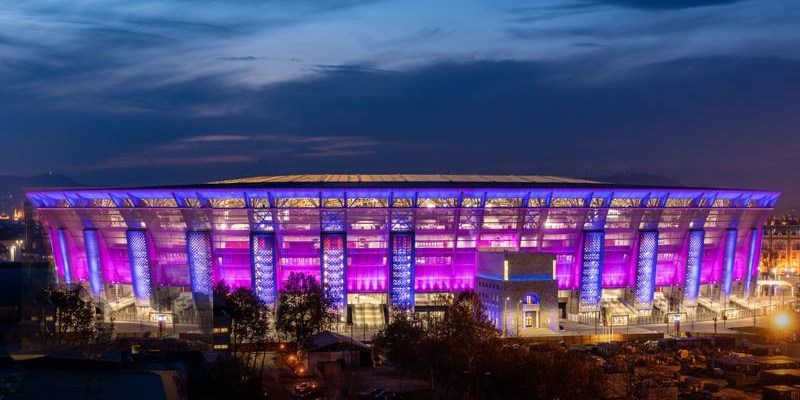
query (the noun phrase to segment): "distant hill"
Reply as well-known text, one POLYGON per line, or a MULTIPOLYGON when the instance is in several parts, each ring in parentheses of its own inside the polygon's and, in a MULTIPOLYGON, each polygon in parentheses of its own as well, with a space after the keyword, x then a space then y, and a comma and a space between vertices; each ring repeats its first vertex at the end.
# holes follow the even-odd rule
POLYGON ((45 173, 26 177, 22 176, 0 175, 0 193, 9 194, 18 194, 23 193, 26 188, 68 187, 80 187, 87 186, 64 175, 51 173, 45 173))
POLYGON ((632 185, 661 186, 684 186, 683 184, 670 178, 664 176, 652 174, 640 173, 626 172, 622 173, 604 176, 589 177, 585 179, 617 184, 632 185))

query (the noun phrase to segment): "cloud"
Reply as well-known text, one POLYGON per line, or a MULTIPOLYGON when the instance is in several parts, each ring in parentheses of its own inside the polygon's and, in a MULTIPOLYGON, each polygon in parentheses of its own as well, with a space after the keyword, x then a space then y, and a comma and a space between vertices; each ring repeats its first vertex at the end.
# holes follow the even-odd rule
POLYGON ((589 0, 590 3, 601 4, 607 4, 633 8, 652 9, 657 10, 680 9, 699 7, 704 7, 726 5, 742 1, 744 0, 589 0))
POLYGON ((230 56, 226 57, 217 57, 217 60, 228 61, 255 61, 260 59, 259 57, 251 56, 230 56))
MULTIPOLYGON (((230 88, 256 90, 265 85, 319 77, 332 72, 351 73, 378 71, 403 72, 443 62, 511 61, 571 62, 597 66, 584 71, 587 81, 598 77, 621 76, 638 67, 687 57, 744 55, 800 57, 799 9, 791 1, 663 0, 594 0, 525 2, 516 0, 489 3, 478 0, 452 1, 434 5, 422 0, 398 1, 310 1, 235 1, 233 5, 222 1, 147 0, 134 4, 121 0, 93 0, 77 3, 64 0, 31 0, 6 7, 0 17, 0 83, 6 91, 25 94, 41 103, 63 108, 101 108, 121 114, 155 111, 141 105, 112 98, 204 79, 227 84, 230 88), (418 18, 421 9, 426 18, 418 18)), ((179 111, 202 117, 238 115, 245 111, 232 105, 196 105, 179 111)))
POLYGON ((95 165, 89 165, 81 167, 78 169, 91 171, 96 170, 119 169, 126 169, 140 167, 162 167, 191 166, 217 164, 254 163, 258 161, 256 157, 245 155, 221 155, 217 156, 212 155, 208 156, 145 156, 133 157, 127 156, 119 157, 115 157, 95 165))
POLYGON ((247 140, 251 137, 242 135, 233 135, 211 134, 206 135, 192 136, 181 140, 181 142, 190 143, 197 143, 220 142, 226 142, 247 140))

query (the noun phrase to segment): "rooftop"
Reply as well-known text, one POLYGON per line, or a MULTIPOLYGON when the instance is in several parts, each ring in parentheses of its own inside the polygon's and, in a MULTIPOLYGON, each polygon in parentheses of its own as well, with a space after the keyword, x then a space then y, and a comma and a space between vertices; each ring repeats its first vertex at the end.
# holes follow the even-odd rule
POLYGON ((603 182, 547 175, 457 175, 435 174, 384 174, 376 175, 354 174, 347 175, 341 174, 307 174, 305 175, 290 175, 260 176, 219 181, 209 183, 209 185, 258 185, 281 184, 310 184, 314 185, 325 184, 378 184, 387 183, 396 184, 400 183, 415 184, 514 184, 602 184, 603 182))

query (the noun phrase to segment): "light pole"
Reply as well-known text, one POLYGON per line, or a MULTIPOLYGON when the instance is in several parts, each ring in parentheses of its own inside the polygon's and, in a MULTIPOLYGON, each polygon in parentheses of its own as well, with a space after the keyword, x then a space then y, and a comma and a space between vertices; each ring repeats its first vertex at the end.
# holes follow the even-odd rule
POLYGON ((15 257, 14 261, 20 261, 20 256, 22 252, 22 248, 23 240, 19 239, 18 238, 15 242, 16 246, 15 257))
POLYGON ((508 337, 507 320, 507 302, 510 301, 510 297, 506 297, 504 301, 503 314, 502 312, 503 324, 503 335, 507 337, 508 337))

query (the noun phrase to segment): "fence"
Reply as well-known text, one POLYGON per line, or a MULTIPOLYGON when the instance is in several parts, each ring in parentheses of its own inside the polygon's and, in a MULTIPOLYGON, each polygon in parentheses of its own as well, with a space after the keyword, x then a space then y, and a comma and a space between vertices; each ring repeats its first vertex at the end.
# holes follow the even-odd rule
MULTIPOLYGON (((727 315, 729 320, 737 319, 750 318, 758 316, 767 315, 764 309, 731 309, 718 313, 702 308, 698 307, 698 311, 692 314, 681 313, 681 318, 683 322, 700 322, 713 321, 715 317, 720 323, 724 320, 723 315, 727 315)), ((648 325, 670 323, 674 322, 670 318, 670 314, 664 314, 654 310, 654 314, 647 316, 634 316, 626 318, 618 318, 614 323, 615 326, 633 325, 648 325)), ((601 317, 598 311, 593 313, 573 314, 569 315, 569 320, 575 322, 587 325, 603 325, 604 321, 601 317)))

